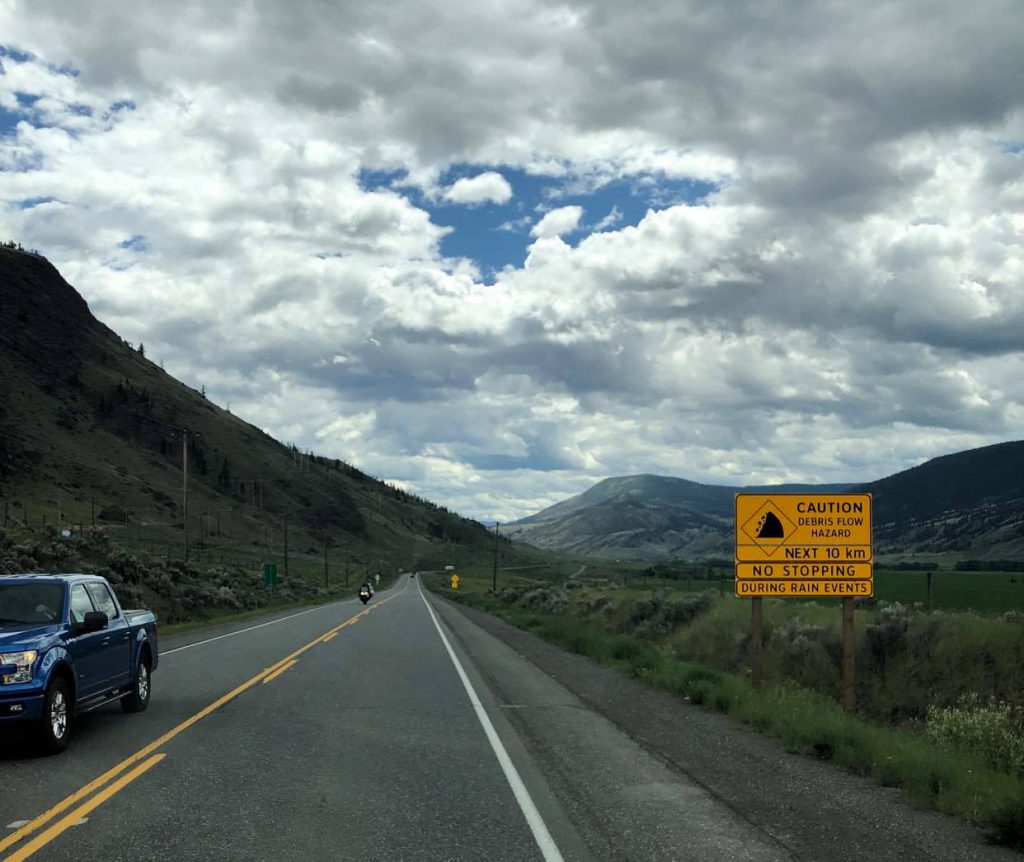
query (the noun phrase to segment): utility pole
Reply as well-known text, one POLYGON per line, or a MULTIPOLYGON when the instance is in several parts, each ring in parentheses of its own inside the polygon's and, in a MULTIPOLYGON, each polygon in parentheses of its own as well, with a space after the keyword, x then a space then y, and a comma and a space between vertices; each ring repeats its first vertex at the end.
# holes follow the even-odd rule
MULTIPOLYGON (((380 552, 379 533, 382 531, 375 526, 373 533, 374 535, 374 543, 373 550, 374 562, 379 573, 380 565, 380 552)), ((381 501, 379 487, 375 491, 375 496, 377 505, 378 521, 381 517, 381 501)))
POLYGON ((492 585, 492 592, 496 593, 496 589, 498 564, 498 543, 500 522, 495 522, 495 532, 493 558, 492 585))
POLYGON ((328 543, 325 539, 324 546, 324 584, 325 588, 329 588, 328 552, 328 543))
POLYGON ((284 554, 285 574, 286 580, 289 575, 289 556, 288 533, 288 524, 287 519, 285 519, 284 526, 284 554))
POLYGON ((183 484, 182 497, 183 526, 184 548, 184 560, 187 564, 188 558, 188 505, 187 464, 187 431, 182 429, 183 452, 182 469, 183 484))
POLYGON ((345 575, 345 585, 347 590, 349 584, 349 570, 350 556, 349 552, 346 552, 345 575))

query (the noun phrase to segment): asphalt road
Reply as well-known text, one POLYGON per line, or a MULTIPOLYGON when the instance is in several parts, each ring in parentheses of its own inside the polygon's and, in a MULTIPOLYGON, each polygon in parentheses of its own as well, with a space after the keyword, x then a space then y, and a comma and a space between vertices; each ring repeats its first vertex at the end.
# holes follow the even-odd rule
MULTIPOLYGON (((585 860, 748 860, 880 858, 841 842, 825 855, 768 826, 760 816, 672 759, 597 703, 602 695, 639 704, 645 693, 618 689, 617 675, 528 640, 508 644, 517 636, 422 592, 417 579, 402 579, 394 589, 378 593, 366 610, 354 599, 257 623, 166 639, 149 710, 129 717, 114 705, 82 718, 67 752, 51 759, 28 756, 17 739, 0 743, 0 859, 77 860, 585 860)), ((954 823, 963 842, 919 858, 1008 858, 954 823)))

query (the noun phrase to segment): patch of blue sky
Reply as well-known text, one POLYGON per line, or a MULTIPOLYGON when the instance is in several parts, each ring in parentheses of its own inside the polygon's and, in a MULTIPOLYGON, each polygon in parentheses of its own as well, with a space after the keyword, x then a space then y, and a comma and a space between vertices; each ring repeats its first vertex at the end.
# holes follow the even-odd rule
POLYGON ((54 72, 69 77, 76 77, 80 76, 80 70, 70 66, 58 66, 44 61, 37 56, 8 45, 0 44, 0 72, 2 72, 3 59, 7 58, 18 63, 37 62, 54 72))
POLYGON ((0 137, 11 136, 15 134, 18 123, 29 118, 33 111, 33 106, 40 97, 36 95, 19 92, 14 92, 18 108, 12 109, 0 106, 0 137))
POLYGON ((17 62, 27 62, 33 59, 33 55, 9 45, 0 44, 0 59, 4 58, 8 58, 17 62))
POLYGON ((373 191, 384 189, 390 189, 404 180, 408 173, 403 170, 380 170, 364 168, 360 170, 358 179, 360 185, 364 190, 373 191))
POLYGON ((145 252, 149 247, 148 241, 144 235, 133 235, 119 243, 119 248, 130 250, 136 252, 145 252))
MULTIPOLYGON (((39 95, 16 92, 18 108, 14 110, 0 107, 0 138, 14 135, 19 122, 26 121, 36 128, 49 128, 56 127, 63 128, 70 134, 75 135, 74 130, 65 128, 62 124, 47 121, 38 109, 37 104, 41 97, 39 95)), ((77 103, 72 103, 65 106, 67 112, 72 115, 83 117, 92 117, 94 112, 90 106, 77 103)))
POLYGON ((12 111, 4 107, 0 106, 0 138, 11 136, 15 135, 17 124, 26 118, 23 113, 19 111, 12 111))
POLYGON ((43 204, 55 202, 60 202, 57 198, 49 196, 40 196, 38 197, 26 198, 15 202, 15 206, 19 209, 30 209, 43 204))
POLYGON ((134 265, 134 261, 123 258, 102 260, 101 265, 106 268, 116 272, 123 272, 131 269, 134 265))
POLYGON ((634 175, 600 183, 568 175, 557 177, 531 174, 518 169, 480 165, 457 165, 444 172, 438 182, 443 190, 459 179, 492 170, 501 173, 511 186, 513 194, 507 203, 457 204, 440 197, 431 197, 404 183, 404 171, 363 171, 359 177, 361 186, 368 190, 390 188, 406 196, 412 203, 428 212, 435 224, 453 228, 442 240, 441 251, 447 257, 464 257, 475 261, 485 281, 492 281, 505 267, 521 267, 533 238, 529 232, 546 211, 575 204, 583 209, 583 215, 576 230, 562 237, 571 245, 595 231, 616 229, 636 224, 652 209, 661 209, 680 204, 699 205, 718 188, 715 184, 698 180, 671 178, 659 175, 634 175))

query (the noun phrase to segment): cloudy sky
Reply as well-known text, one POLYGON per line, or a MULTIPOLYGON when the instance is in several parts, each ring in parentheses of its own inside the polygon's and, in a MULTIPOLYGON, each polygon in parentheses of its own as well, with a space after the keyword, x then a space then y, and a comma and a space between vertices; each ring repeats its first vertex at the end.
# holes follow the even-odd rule
POLYGON ((88 300, 95 314, 174 374, 278 437, 355 464, 470 515, 508 520, 537 510, 608 476, 652 472, 722 483, 874 479, 941 453, 1024 436, 1024 10, 1018 0, 856 2, 647 0, 643 3, 450 0, 339 3, 287 0, 228 3, 19 2, 0 0, 0 234, 41 249, 88 300))

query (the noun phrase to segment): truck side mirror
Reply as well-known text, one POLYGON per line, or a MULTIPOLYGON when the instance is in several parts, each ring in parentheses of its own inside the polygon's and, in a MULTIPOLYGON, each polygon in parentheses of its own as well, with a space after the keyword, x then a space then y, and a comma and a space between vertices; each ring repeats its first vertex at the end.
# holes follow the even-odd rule
POLYGON ((97 611, 90 611, 85 614, 82 622, 76 625, 76 629, 78 633, 89 633, 101 630, 107 627, 108 623, 108 619, 105 613, 97 611))

